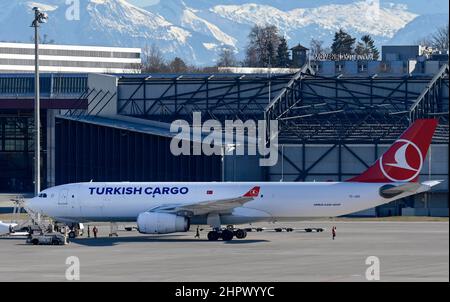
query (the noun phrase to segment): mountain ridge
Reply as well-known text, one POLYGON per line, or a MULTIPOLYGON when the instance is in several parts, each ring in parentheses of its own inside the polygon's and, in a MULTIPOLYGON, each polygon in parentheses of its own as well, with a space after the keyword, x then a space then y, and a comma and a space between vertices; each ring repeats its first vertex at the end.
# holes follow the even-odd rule
POLYGON ((66 19, 67 6, 64 0, 20 0, 12 1, 0 0, 0 27, 11 28, 15 30, 0 32, 0 40, 30 42, 32 37, 32 31, 29 26, 32 19, 32 6, 40 6, 49 13, 49 24, 42 26, 42 34, 61 44, 79 44, 146 48, 152 44, 158 45, 168 60, 177 56, 194 65, 210 65, 214 63, 218 53, 225 47, 233 49, 240 60, 244 56, 248 33, 253 25, 275 24, 288 39, 290 46, 299 43, 307 46, 312 38, 323 40, 326 46, 330 45, 334 32, 341 27, 359 39, 363 34, 371 34, 376 41, 378 46, 389 43, 395 37, 401 36, 401 30, 420 16, 409 11, 405 5, 395 4, 383 5, 380 10, 372 11, 368 1, 355 1, 345 4, 332 4, 303 8, 299 6, 294 8, 292 2, 283 9, 283 2, 273 0, 277 7, 269 5, 270 1, 262 0, 253 0, 251 4, 244 0, 199 1, 185 0, 162 1, 158 4, 143 8, 137 7, 124 0, 83 0, 80 6, 80 20, 72 21, 66 19))

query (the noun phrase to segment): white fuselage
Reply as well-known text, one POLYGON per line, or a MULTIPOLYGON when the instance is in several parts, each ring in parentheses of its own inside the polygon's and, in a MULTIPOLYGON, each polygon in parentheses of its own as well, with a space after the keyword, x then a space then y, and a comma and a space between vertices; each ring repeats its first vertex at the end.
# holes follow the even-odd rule
MULTIPOLYGON (((379 189, 388 183, 317 182, 305 182, 301 183, 293 182, 278 183, 272 182, 224 182, 182 183, 178 182, 154 183, 116 182, 118 183, 79 183, 58 186, 44 190, 39 197, 34 198, 27 203, 29 207, 57 220, 69 222, 104 221, 112 222, 117 221, 135 221, 139 214, 160 206, 187 204, 199 202, 233 198, 241 196, 255 186, 260 186, 260 194, 252 200, 226 214, 221 214, 221 220, 223 224, 247 223, 256 221, 297 220, 307 217, 331 217, 343 215, 370 208, 413 194, 405 193, 398 195, 394 198, 383 198, 379 193, 379 189)), ((193 223, 206 224, 206 217, 202 216, 191 217, 193 223)))

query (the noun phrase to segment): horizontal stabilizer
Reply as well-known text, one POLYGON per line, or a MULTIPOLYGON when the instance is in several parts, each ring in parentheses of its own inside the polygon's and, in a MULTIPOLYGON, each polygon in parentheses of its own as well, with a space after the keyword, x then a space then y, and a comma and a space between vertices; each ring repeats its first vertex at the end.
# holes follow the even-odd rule
POLYGON ((437 181, 427 181, 420 183, 406 183, 399 185, 385 185, 380 188, 380 196, 387 198, 391 198, 404 193, 408 193, 415 194, 425 192, 430 190, 434 186, 435 186, 443 181, 435 180, 437 181))

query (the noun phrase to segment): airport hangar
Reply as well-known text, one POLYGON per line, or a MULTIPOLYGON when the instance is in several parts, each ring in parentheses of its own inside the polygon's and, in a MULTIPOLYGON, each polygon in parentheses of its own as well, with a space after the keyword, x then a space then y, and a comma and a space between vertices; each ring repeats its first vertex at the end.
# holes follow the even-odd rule
MULTIPOLYGON (((343 181, 363 171, 418 117, 439 117, 439 124, 420 176, 422 180, 441 179, 446 181, 431 192, 362 212, 357 215, 381 216, 392 215, 417 215, 448 216, 448 135, 449 67, 444 63, 435 74, 427 74, 352 76, 325 76, 317 74, 307 66, 293 74, 115 74, 43 74, 41 78, 42 108, 42 182, 45 187, 81 181, 336 181, 343 181), (279 161, 274 167, 260 167, 256 156, 172 156, 169 150, 171 134, 168 127, 170 122, 177 119, 191 120, 194 111, 202 111, 202 119, 275 119, 279 121, 279 161)), ((1 74, 0 82, 0 192, 32 192, 33 128, 33 76, 28 74, 1 74)))

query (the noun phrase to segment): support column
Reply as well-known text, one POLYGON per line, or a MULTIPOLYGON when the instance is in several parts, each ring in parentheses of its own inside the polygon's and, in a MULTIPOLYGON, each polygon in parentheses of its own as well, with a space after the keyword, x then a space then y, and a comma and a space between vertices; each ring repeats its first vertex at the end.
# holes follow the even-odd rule
POLYGON ((47 149, 47 161, 46 159, 47 165, 46 169, 47 171, 47 177, 46 188, 55 186, 55 129, 55 120, 56 110, 47 110, 47 127, 46 131, 47 135, 47 143, 46 141, 47 149))

